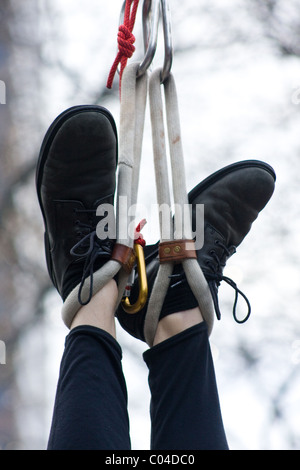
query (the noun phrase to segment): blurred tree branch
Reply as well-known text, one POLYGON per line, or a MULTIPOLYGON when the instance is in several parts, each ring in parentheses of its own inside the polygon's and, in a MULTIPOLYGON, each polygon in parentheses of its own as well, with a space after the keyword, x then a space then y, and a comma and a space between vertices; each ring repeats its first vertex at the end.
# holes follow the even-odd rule
POLYGON ((251 12, 261 23, 264 29, 266 37, 272 40, 275 45, 284 56, 300 56, 300 29, 299 8, 299 4, 298 0, 289 0, 288 2, 280 0, 248 0, 248 5, 251 12))
MULTIPOLYGON (((5 340, 9 348, 9 356, 13 358, 13 352, 22 334, 34 325, 38 318, 43 316, 43 300, 52 287, 48 278, 42 248, 40 255, 43 265, 26 253, 26 244, 32 243, 32 231, 36 232, 42 243, 42 228, 40 215, 29 209, 25 214, 16 201, 16 193, 23 188, 29 188, 30 198, 35 198, 34 176, 44 122, 48 120, 47 110, 53 95, 47 96, 47 88, 43 85, 51 83, 59 95, 61 81, 68 97, 62 99, 62 105, 79 99, 91 103, 100 104, 108 98, 118 98, 118 90, 108 91, 105 86, 106 75, 95 68, 91 74, 99 78, 99 83, 87 81, 89 74, 80 61, 74 66, 68 60, 62 47, 65 40, 60 16, 51 0, 43 1, 43 13, 39 1, 21 2, 10 0, 1 0, 0 13, 0 78, 8 84, 8 104, 0 109, 0 231, 1 237, 0 302, 1 340, 5 340), (21 237, 20 230, 25 231, 21 237)), ((184 15, 181 0, 174 0, 174 29, 176 33, 175 54, 181 61, 187 52, 224 50, 237 43, 246 45, 249 40, 260 42, 262 38, 256 33, 249 39, 251 27, 245 31, 229 7, 206 2, 191 1, 186 3, 184 15), (189 23, 196 18, 196 26, 193 38, 189 34, 189 23)), ((299 3, 295 0, 248 0, 243 9, 250 13, 262 30, 264 34, 276 47, 282 55, 300 57, 300 21, 298 11, 299 3)), ((0 376, 0 448, 9 447, 18 437, 14 413, 16 381, 14 363, 6 365, 0 376), (11 402, 4 400, 8 395, 12 396, 11 402)), ((272 392, 263 389, 262 380, 256 377, 262 394, 268 397, 272 411, 269 417, 269 425, 276 421, 284 422, 283 402, 299 373, 297 368, 291 368, 272 392)), ((240 356, 241 370, 249 370, 253 376, 258 375, 263 363, 253 348, 253 343, 239 342, 232 346, 232 354, 240 356)), ((87 60, 92 66, 95 50, 86 52, 87 60)), ((293 432, 289 437, 292 447, 298 436, 293 432)), ((98 24, 97 35, 98 45, 103 34, 98 24)))

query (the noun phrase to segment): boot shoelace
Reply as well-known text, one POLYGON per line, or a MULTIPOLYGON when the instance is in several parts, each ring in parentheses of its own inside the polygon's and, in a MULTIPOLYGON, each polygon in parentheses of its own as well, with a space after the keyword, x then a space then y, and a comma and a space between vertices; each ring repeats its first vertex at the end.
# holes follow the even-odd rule
MULTIPOLYGON (((114 243, 111 239, 100 240, 97 235, 95 228, 91 220, 89 225, 78 220, 77 219, 76 224, 78 227, 88 231, 88 233, 70 250, 70 254, 76 258, 85 260, 81 282, 78 293, 78 301, 83 306, 89 303, 93 294, 93 286, 94 264, 99 257, 109 259, 112 253, 114 243), (90 285, 88 299, 83 302, 82 296, 82 292, 85 282, 88 277, 90 278, 90 285), (82 250, 86 248, 86 252, 82 250)), ((95 214, 95 210, 80 210, 76 209, 76 213, 91 213, 95 214)), ((82 231, 77 234, 82 235, 82 231)))
MULTIPOLYGON (((230 278, 222 274, 222 271, 226 264, 222 264, 221 260, 218 255, 214 250, 210 250, 210 256, 214 259, 210 262, 211 261, 207 261, 206 265, 211 269, 211 272, 206 274, 205 275, 208 281, 215 281, 219 287, 221 281, 225 282, 235 290, 235 298, 233 308, 233 316, 235 321, 240 324, 245 323, 249 318, 251 314, 251 306, 249 301, 245 294, 238 288, 236 283, 230 278), (237 310, 238 296, 240 295, 243 297, 247 305, 248 311, 246 315, 242 320, 238 319, 237 314, 237 310)), ((225 254, 229 257, 237 251, 235 246, 228 248, 219 239, 215 240, 215 244, 223 249, 225 254)), ((217 311, 217 318, 220 319, 221 315, 219 308, 218 303, 216 303, 217 311)))
MULTIPOLYGON (((206 266, 210 268, 210 272, 204 271, 205 277, 211 287, 212 295, 216 313, 218 320, 222 319, 217 296, 217 292, 213 288, 213 283, 217 283, 218 287, 223 280, 225 282, 235 290, 235 298, 233 306, 233 317, 236 322, 240 324, 245 323, 249 318, 251 314, 251 306, 249 301, 245 294, 238 288, 236 283, 230 278, 222 274, 222 268, 225 267, 215 250, 211 250, 210 253, 212 260, 206 262, 206 266), (245 317, 240 320, 237 316, 237 306, 239 294, 243 297, 247 305, 248 311, 245 317)), ((175 283, 171 284, 172 289, 183 282, 187 282, 184 272, 179 274, 173 274, 169 277, 175 280, 175 283)), ((217 240, 214 243, 222 248, 227 256, 231 256, 236 251, 236 247, 232 246, 230 251, 221 241, 217 240)))

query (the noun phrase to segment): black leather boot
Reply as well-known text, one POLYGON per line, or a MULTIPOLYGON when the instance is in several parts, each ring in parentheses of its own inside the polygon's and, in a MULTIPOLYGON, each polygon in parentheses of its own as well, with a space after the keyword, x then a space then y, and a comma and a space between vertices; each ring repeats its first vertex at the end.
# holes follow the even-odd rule
MULTIPOLYGON (((101 204, 114 204, 115 176, 117 164, 117 132, 113 117, 106 109, 98 106, 88 105, 72 107, 61 114, 50 127, 43 141, 37 166, 36 179, 37 192, 45 227, 45 250, 48 270, 51 280, 64 301, 74 287, 84 282, 85 278, 94 274, 111 256, 114 241, 109 239, 101 240, 97 237, 96 226, 100 219, 96 215, 97 207, 101 204)), ((86 303, 91 299, 85 299, 82 304, 86 303)))
MULTIPOLYGON (((221 315, 218 300, 218 288, 222 280, 230 284, 236 291, 236 297, 234 307, 234 316, 237 322, 243 323, 250 316, 250 305, 247 299, 232 280, 222 275, 227 261, 234 253, 250 230, 252 224, 273 194, 276 177, 273 169, 266 163, 254 160, 249 160, 230 165, 214 173, 194 188, 189 194, 189 202, 192 206, 192 221, 193 229, 195 233, 196 209, 196 204, 204 204, 204 246, 197 251, 198 262, 208 283, 214 304, 216 315, 219 320, 221 315), (242 320, 238 320, 235 311, 238 293, 244 297, 249 308, 248 315, 242 320)), ((171 281, 163 307, 160 318, 169 314, 193 308, 198 304, 188 285, 182 266, 177 264, 174 269, 171 281)), ((133 336, 144 341, 144 323, 148 305, 147 303, 141 312, 134 314, 127 314, 120 305, 117 311, 117 317, 122 327, 133 336)), ((146 247, 145 252, 149 294, 150 296, 159 267, 158 248, 159 244, 146 247)), ((132 290, 132 304, 138 296, 138 282, 136 278, 132 290)))

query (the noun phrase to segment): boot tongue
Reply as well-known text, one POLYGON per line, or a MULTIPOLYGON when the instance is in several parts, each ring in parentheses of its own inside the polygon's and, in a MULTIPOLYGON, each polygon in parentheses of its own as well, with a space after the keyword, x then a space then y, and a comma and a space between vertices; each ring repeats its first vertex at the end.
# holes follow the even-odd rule
POLYGON ((251 313, 251 307, 249 301, 243 292, 242 293, 233 280, 223 275, 223 271, 227 261, 236 251, 236 247, 232 245, 228 247, 225 243, 225 237, 211 225, 207 223, 206 228, 206 233, 207 239, 210 239, 209 247, 206 256, 204 260, 203 271, 209 287, 213 301, 216 315, 219 321, 221 318, 221 314, 218 297, 218 289, 221 282, 224 281, 234 289, 235 293, 235 298, 233 308, 233 317, 237 323, 243 323, 248 320, 251 313), (246 316, 241 321, 237 316, 237 308, 238 298, 239 294, 244 299, 248 309, 246 316))
POLYGON ((217 280, 208 280, 208 284, 211 294, 213 302, 216 315, 218 320, 221 320, 221 315, 218 298, 218 285, 216 281, 217 280))

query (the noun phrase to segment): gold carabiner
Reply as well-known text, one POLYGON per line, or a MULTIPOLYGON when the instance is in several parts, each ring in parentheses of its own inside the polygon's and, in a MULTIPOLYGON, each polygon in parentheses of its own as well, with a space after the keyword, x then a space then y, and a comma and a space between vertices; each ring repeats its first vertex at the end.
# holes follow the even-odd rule
POLYGON ((139 284, 139 295, 137 300, 132 306, 128 297, 125 297, 122 301, 122 306, 126 313, 130 314, 134 314, 139 312, 145 305, 147 301, 148 295, 148 287, 146 271, 146 267, 143 247, 140 244, 136 243, 134 245, 134 250, 136 255, 137 263, 138 274, 139 284))

